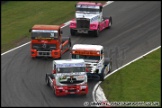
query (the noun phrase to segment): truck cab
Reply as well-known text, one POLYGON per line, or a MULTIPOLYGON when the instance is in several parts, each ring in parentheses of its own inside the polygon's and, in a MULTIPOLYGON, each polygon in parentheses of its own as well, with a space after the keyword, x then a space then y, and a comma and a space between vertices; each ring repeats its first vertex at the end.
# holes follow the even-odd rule
POLYGON ((53 90, 55 95, 57 96, 61 96, 71 94, 86 95, 88 92, 87 76, 85 71, 85 67, 86 67, 85 63, 83 59, 69 59, 65 60, 54 60, 53 63, 52 73, 48 74, 46 74, 46 84, 51 87, 52 87, 53 90))
POLYGON ((100 77, 100 80, 103 81, 104 79, 104 75, 109 74, 107 73, 111 71, 111 66, 112 64, 110 59, 109 58, 105 58, 104 53, 104 47, 100 45, 96 45, 82 44, 75 44, 72 48, 71 55, 72 59, 84 59, 86 64, 86 71, 89 79, 92 79, 97 76, 98 77, 100 77))
POLYGON ((61 26, 57 25, 35 25, 28 31, 31 32, 31 56, 32 58, 39 57, 48 57, 57 58, 61 58, 61 55, 70 49, 71 45, 71 41, 70 38, 63 38, 62 35, 61 26))
POLYGON ((75 6, 76 9, 75 14, 75 19, 71 20, 70 24, 69 28, 70 26, 70 32, 72 36, 78 34, 78 33, 85 34, 91 34, 95 36, 99 36, 99 32, 105 29, 106 28, 110 28, 110 27, 112 24, 112 19, 110 16, 109 18, 103 17, 103 5, 101 3, 89 2, 78 2, 75 6))

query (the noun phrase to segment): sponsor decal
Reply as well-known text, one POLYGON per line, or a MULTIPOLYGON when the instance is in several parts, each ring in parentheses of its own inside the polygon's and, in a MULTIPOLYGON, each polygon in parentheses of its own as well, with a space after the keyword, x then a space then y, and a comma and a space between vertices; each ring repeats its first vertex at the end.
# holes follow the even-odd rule
POLYGON ((56 68, 67 67, 85 67, 85 64, 83 63, 75 63, 69 64, 66 63, 62 64, 58 64, 57 63, 56 68))

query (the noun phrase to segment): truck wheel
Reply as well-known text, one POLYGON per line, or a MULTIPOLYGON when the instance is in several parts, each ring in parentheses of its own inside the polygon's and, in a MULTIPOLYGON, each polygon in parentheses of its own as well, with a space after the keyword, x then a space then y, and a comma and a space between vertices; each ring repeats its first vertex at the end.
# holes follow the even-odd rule
POLYGON ((111 59, 109 58, 105 58, 104 63, 104 65, 109 65, 107 64, 112 63, 111 59))
POLYGON ((71 49, 71 39, 69 37, 69 46, 68 47, 70 51, 71 49))
POLYGON ((109 73, 110 73, 112 69, 112 62, 110 58, 105 58, 104 62, 104 66, 110 65, 109 66, 108 74, 109 73))
POLYGON ((54 89, 53 87, 53 92, 55 96, 57 96, 56 93, 55 87, 54 89))
POLYGON ((60 53, 60 57, 57 59, 61 59, 61 55, 62 56, 60 53))
POLYGON ((109 66, 109 70, 108 72, 109 74, 112 70, 112 62, 110 60, 109 66))
POLYGON ((106 29, 111 28, 112 24, 112 17, 111 16, 109 17, 103 17, 104 21, 105 20, 109 19, 110 21, 108 27, 106 27, 106 29))
POLYGON ((103 69, 100 75, 100 81, 104 81, 104 72, 103 69))
POLYGON ((111 28, 112 24, 112 17, 109 17, 109 21, 110 20, 108 28, 111 28))
POLYGON ((35 60, 35 57, 31 57, 32 60, 35 60))
POLYGON ((55 88, 53 88, 53 92, 56 97, 59 96, 56 92, 55 88))
POLYGON ((97 37, 99 36, 99 26, 98 28, 95 32, 94 30, 94 36, 97 37))
POLYGON ((88 95, 86 94, 82 94, 83 97, 86 97, 88 95))
POLYGON ((47 73, 45 79, 47 86, 50 86, 49 81, 48 75, 47 73))
POLYGON ((75 30, 71 29, 70 30, 71 36, 74 36, 76 34, 75 30))

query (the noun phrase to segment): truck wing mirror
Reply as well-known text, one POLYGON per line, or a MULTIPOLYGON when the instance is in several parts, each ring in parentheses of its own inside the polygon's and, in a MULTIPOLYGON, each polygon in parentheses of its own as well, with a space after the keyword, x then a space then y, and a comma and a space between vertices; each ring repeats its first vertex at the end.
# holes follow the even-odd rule
POLYGON ((63 34, 63 31, 61 29, 60 34, 63 34))
POLYGON ((100 8, 100 12, 102 12, 103 7, 101 5, 100 8))
POLYGON ((56 74, 56 70, 52 70, 54 71, 51 73, 56 74))
POLYGON ((31 30, 33 29, 29 29, 29 32, 33 31, 31 30))

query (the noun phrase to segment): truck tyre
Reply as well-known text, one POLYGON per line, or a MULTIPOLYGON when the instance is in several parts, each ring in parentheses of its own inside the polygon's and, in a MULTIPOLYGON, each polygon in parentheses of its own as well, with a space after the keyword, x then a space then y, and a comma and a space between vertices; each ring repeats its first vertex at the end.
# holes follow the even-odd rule
POLYGON ((108 24, 108 28, 107 26, 106 29, 111 28, 112 24, 112 17, 111 16, 109 17, 103 17, 104 21, 105 20, 109 19, 110 21, 109 26, 108 24))
POLYGON ((49 81, 48 75, 47 73, 45 79, 47 86, 50 86, 49 81))
POLYGON ((88 95, 86 94, 82 94, 83 97, 86 97, 88 95))
POLYGON ((112 70, 112 61, 110 61, 109 65, 109 69, 108 73, 110 73, 112 70))
POLYGON ((35 60, 36 57, 31 57, 32 60, 35 60))
POLYGON ((108 28, 111 28, 112 24, 112 17, 110 15, 109 20, 110 20, 108 28))
POLYGON ((61 59, 62 56, 60 52, 60 57, 57 59, 61 59))
POLYGON ((71 29, 70 30, 71 36, 74 36, 76 34, 75 30, 71 29))
POLYGON ((69 50, 71 50, 71 38, 69 38, 69 50))
POLYGON ((110 62, 111 61, 110 58, 105 58, 104 63, 104 65, 108 65, 110 62))
POLYGON ((55 87, 54 89, 53 87, 53 92, 55 96, 57 96, 56 93, 55 87))
POLYGON ((110 58, 105 58, 104 63, 105 66, 109 65, 109 69, 108 73, 110 73, 112 69, 112 62, 110 58))
POLYGON ((100 81, 104 81, 104 68, 103 68, 100 74, 100 81))
POLYGON ((99 36, 99 26, 98 28, 95 32, 94 30, 94 36, 97 37, 99 36))
POLYGON ((55 88, 53 88, 53 92, 56 97, 60 96, 56 93, 56 92, 55 88))

